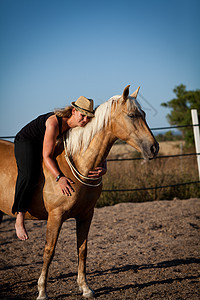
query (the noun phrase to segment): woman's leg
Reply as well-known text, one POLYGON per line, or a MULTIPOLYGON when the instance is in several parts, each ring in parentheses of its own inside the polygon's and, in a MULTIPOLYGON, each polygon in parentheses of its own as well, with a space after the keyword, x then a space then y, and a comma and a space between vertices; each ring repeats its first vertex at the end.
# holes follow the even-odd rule
POLYGON ((16 221, 15 225, 16 233, 17 237, 21 240, 27 240, 29 238, 28 235, 28 234, 25 227, 24 221, 24 217, 25 213, 23 212, 18 212, 16 217, 16 221))
POLYGON ((16 224, 15 225, 17 235, 19 239, 24 240, 28 239, 28 235, 25 228, 24 219, 25 212, 28 210, 31 199, 34 189, 36 183, 38 179, 41 165, 41 159, 39 145, 36 145, 30 142, 21 141, 15 141, 15 153, 18 169, 18 175, 16 185, 14 206, 13 204, 12 213, 14 214, 17 212, 16 224))

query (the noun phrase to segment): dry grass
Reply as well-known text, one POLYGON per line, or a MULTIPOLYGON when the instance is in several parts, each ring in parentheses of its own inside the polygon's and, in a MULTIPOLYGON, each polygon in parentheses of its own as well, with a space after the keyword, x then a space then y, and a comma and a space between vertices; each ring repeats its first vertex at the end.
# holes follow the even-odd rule
MULTIPOLYGON (((196 158, 195 156, 186 156, 188 157, 165 158, 160 158, 147 162, 143 160, 119 161, 108 162, 108 171, 106 176, 104 176, 103 183, 103 190, 112 190, 111 192, 103 192, 98 202, 97 206, 112 205, 121 202, 140 202, 165 199, 172 199, 174 198, 185 199, 193 197, 200 197, 199 184, 194 184, 163 188, 158 188, 162 186, 174 185, 187 182, 196 181, 198 180, 198 174, 196 158), (150 188, 150 187, 159 187, 154 189, 149 189, 141 191, 129 191, 114 192, 113 190, 118 190, 150 188)), ((131 149, 128 145, 114 145, 114 146, 108 158, 130 158, 136 156, 136 152, 131 149)), ((179 154, 182 149, 180 146, 180 142, 162 142, 160 146, 161 150, 160 156, 161 155, 179 154)))

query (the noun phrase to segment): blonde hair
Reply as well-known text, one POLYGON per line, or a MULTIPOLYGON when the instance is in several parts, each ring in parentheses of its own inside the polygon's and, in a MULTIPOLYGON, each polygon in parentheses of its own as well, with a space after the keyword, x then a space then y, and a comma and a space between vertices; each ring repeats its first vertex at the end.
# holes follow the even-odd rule
POLYGON ((73 107, 71 106, 67 106, 67 107, 59 109, 55 109, 54 112, 54 114, 60 117, 65 117, 70 118, 72 115, 72 111, 73 107))

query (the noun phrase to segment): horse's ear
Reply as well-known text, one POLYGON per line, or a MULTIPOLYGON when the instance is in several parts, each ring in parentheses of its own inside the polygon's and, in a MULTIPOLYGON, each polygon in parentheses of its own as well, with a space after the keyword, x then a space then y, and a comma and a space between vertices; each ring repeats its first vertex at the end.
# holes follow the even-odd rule
POLYGON ((139 86, 136 91, 132 94, 131 93, 131 97, 134 97, 136 100, 140 87, 141 86, 139 86))
POLYGON ((129 89, 130 85, 126 86, 123 92, 122 98, 123 96, 123 101, 126 101, 127 97, 128 99, 129 93, 129 89))

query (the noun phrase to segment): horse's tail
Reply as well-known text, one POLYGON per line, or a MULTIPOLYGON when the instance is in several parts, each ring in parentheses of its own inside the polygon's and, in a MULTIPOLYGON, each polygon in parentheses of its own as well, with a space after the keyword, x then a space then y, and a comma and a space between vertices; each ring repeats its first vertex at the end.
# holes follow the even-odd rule
POLYGON ((1 225, 4 213, 1 211, 0 212, 0 223, 1 225))

